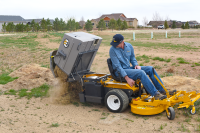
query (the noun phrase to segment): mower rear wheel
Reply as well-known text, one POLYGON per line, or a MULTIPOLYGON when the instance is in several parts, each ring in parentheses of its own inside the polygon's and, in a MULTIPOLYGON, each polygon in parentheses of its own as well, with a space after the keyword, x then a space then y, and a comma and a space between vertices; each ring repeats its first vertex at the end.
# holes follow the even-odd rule
POLYGON ((168 113, 166 112, 167 117, 169 120, 173 120, 175 117, 175 112, 173 108, 171 107, 168 108, 168 113))
POLYGON ((114 89, 110 91, 106 94, 105 99, 105 104, 108 110, 112 112, 118 113, 124 111, 128 106, 129 102, 128 95, 127 97, 126 93, 119 89, 114 89))

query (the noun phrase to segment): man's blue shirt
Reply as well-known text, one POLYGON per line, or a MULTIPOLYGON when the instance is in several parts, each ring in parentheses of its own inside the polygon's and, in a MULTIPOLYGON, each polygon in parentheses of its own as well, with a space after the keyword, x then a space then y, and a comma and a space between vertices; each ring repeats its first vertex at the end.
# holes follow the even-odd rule
POLYGON ((123 70, 126 69, 130 69, 131 67, 130 68, 130 63, 132 64, 133 68, 137 65, 138 65, 136 58, 135 60, 134 50, 131 44, 126 42, 123 43, 125 44, 124 49, 120 48, 113 47, 113 46, 111 47, 109 52, 112 63, 113 69, 117 71, 115 72, 116 76, 118 76, 118 72, 120 72, 121 76, 124 77, 127 75, 125 71, 123 70))

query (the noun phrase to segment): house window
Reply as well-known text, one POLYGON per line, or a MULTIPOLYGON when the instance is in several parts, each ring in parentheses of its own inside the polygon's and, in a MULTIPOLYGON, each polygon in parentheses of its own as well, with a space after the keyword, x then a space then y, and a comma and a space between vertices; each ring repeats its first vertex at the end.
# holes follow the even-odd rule
POLYGON ((94 25, 94 23, 91 24, 94 25))
POLYGON ((132 22, 129 22, 129 26, 132 26, 133 25, 132 22))

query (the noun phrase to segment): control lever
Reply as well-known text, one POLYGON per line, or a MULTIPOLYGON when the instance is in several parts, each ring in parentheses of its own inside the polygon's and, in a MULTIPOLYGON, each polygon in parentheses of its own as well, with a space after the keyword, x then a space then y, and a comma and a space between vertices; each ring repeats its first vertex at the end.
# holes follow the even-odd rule
POLYGON ((66 58, 66 54, 64 54, 64 53, 61 49, 61 51, 58 51, 58 54, 63 57, 64 60, 66 58))

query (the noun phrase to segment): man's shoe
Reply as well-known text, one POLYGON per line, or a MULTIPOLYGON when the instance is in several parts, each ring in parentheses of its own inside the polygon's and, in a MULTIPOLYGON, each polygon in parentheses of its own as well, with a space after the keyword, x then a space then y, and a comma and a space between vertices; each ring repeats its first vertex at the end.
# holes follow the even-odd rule
POLYGON ((155 100, 162 100, 167 98, 167 96, 162 94, 158 92, 156 92, 158 93, 154 96, 155 100))
MULTIPOLYGON (((169 94, 170 95, 174 95, 175 92, 176 94, 177 90, 176 89, 174 90, 168 90, 169 94)), ((166 92, 165 91, 160 94, 166 95, 166 92)))

